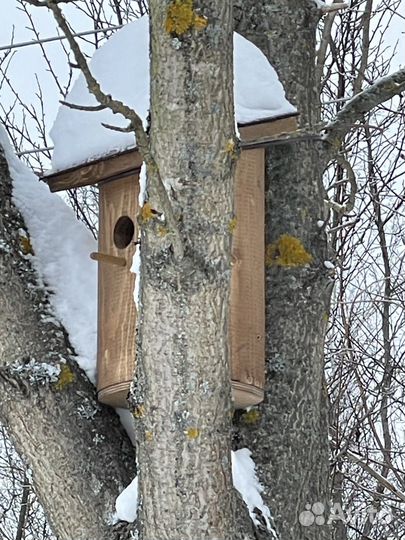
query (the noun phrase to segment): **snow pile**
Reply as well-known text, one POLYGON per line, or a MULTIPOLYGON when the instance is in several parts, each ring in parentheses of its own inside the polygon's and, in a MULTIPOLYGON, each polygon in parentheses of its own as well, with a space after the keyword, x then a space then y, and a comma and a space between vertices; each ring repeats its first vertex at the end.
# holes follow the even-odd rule
POLYGON ((271 524, 271 516, 269 508, 265 504, 261 496, 263 491, 263 487, 260 483, 256 475, 255 464, 251 457, 251 450, 244 448, 232 453, 232 473, 234 486, 239 492, 248 508, 250 516, 255 525, 258 526, 260 522, 256 513, 254 512, 255 508, 259 510, 266 524, 268 531, 272 533, 275 538, 277 538, 276 533, 271 524))
POLYGON ((115 506, 116 510, 116 514, 115 517, 117 520, 129 522, 131 523, 135 521, 137 516, 138 502, 138 476, 136 476, 132 482, 127 486, 121 494, 117 497, 115 506))
POLYGON ((95 381, 97 329, 97 265, 89 259, 89 253, 97 249, 96 242, 87 228, 77 220, 73 212, 58 195, 50 193, 47 185, 40 182, 33 172, 26 167, 15 155, 4 129, 0 125, 0 145, 4 150, 13 183, 13 199, 22 214, 28 229, 35 257, 30 256, 37 271, 51 293, 50 300, 56 316, 68 330, 70 340, 78 356, 76 360, 91 380, 95 381))
MULTIPOLYGON (((260 511, 262 517, 265 521, 268 530, 277 538, 277 536, 271 524, 271 516, 270 511, 263 501, 261 494, 263 487, 258 480, 255 469, 255 464, 251 457, 251 450, 244 448, 232 453, 232 474, 234 487, 238 490, 248 508, 250 516, 255 525, 259 525, 259 521, 257 515, 254 511, 256 509, 260 511)), ((130 522, 134 522, 137 516, 138 502, 138 477, 136 476, 133 480, 116 499, 116 510, 115 519, 130 522)))
MULTIPOLYGON (((115 33, 102 47, 95 52, 90 63, 91 70, 104 92, 133 108, 145 122, 149 107, 149 18, 144 16, 115 33)), ((53 127, 50 133, 55 145, 52 164, 53 171, 62 170, 98 157, 135 146, 134 134, 130 133, 122 133, 104 128, 101 123, 124 127, 129 123, 123 117, 108 110, 93 112, 76 110, 61 106, 53 127)), ((275 71, 262 53, 255 45, 238 34, 234 34, 234 49, 235 111, 237 123, 247 123, 267 118, 272 118, 296 112, 296 110, 285 98, 284 91, 275 71)), ((77 105, 88 106, 98 105, 95 98, 89 93, 83 75, 80 74, 66 100, 77 105)))

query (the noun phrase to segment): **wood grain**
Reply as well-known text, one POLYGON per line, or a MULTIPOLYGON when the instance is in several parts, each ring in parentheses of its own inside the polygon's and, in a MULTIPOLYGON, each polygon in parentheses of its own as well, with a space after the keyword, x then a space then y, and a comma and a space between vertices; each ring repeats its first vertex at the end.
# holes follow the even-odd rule
POLYGON ((139 184, 137 174, 114 181, 105 183, 100 186, 100 201, 99 252, 126 260, 126 267, 100 263, 98 271, 99 280, 98 307, 98 376, 97 385, 100 401, 113 406, 126 407, 126 395, 133 377, 135 362, 135 339, 136 311, 133 295, 135 276, 130 271, 133 255, 135 251, 135 241, 138 235, 136 218, 138 211, 138 200, 139 184), (132 241, 126 248, 120 249, 115 246, 113 237, 114 227, 121 216, 129 216, 135 224, 135 233, 132 241))
POLYGON ((264 237, 264 148, 243 151, 237 165, 235 203, 236 227, 234 231, 232 248, 233 264, 231 282, 230 311, 230 336, 231 376, 236 409, 259 403, 263 398, 264 376, 265 313, 264 296, 264 258, 265 254, 264 237))
POLYGON ((54 192, 90 185, 94 185, 104 180, 121 177, 125 173, 130 173, 135 174, 139 172, 143 160, 137 149, 132 149, 121 153, 117 153, 83 165, 69 169, 40 178, 47 183, 51 191, 54 192))

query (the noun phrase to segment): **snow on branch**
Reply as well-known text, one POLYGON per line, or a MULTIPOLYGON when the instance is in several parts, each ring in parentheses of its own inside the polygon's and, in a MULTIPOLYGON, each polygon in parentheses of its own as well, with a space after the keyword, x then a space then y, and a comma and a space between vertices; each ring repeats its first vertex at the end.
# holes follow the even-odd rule
POLYGON ((321 11, 323 13, 333 12, 337 11, 341 9, 346 9, 350 7, 350 4, 346 2, 335 2, 331 4, 327 4, 326 5, 325 0, 313 0, 316 5, 321 11))
POLYGON ((324 139, 331 144, 339 144, 342 139, 350 129, 354 123, 363 119, 364 115, 380 104, 405 91, 405 67, 394 73, 378 80, 372 85, 352 98, 337 114, 334 120, 325 126, 325 135, 324 139))
POLYGON ((347 174, 347 178, 345 181, 349 182, 350 186, 350 190, 349 197, 348 201, 343 205, 332 200, 325 200, 326 205, 333 210, 338 214, 342 215, 347 214, 353 210, 355 205, 355 199, 358 189, 358 188, 354 172, 349 162, 342 156, 339 155, 334 158, 337 163, 345 170, 347 174))

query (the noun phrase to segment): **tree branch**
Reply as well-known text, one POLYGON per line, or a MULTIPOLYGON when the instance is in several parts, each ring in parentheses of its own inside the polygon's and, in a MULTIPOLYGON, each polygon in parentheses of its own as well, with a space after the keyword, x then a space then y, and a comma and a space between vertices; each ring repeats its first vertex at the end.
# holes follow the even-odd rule
POLYGON ((65 106, 71 109, 92 112, 99 111, 103 110, 107 108, 105 105, 89 106, 80 105, 60 100, 60 104, 65 106))
POLYGON ((333 210, 338 214, 346 214, 352 211, 354 207, 355 203, 355 199, 358 189, 358 188, 354 172, 349 162, 342 156, 339 155, 334 158, 338 164, 346 171, 347 175, 347 179, 343 180, 343 182, 348 181, 350 185, 350 189, 349 198, 346 204, 340 204, 335 201, 329 199, 325 201, 329 208, 333 210))
POLYGON ((379 483, 396 496, 403 502, 405 502, 405 494, 399 490, 386 478, 373 469, 373 468, 363 461, 360 456, 357 455, 349 450, 347 450, 345 454, 350 461, 358 465, 371 476, 376 479, 379 483))
POLYGON ((178 226, 169 197, 165 188, 155 161, 150 150, 149 138, 143 126, 142 120, 136 112, 122 102, 113 98, 102 91, 100 85, 93 76, 90 70, 87 62, 69 27, 61 10, 57 4, 64 0, 44 0, 40 2, 36 0, 24 0, 27 2, 36 6, 46 7, 51 10, 58 25, 65 35, 73 52, 76 62, 85 78, 89 92, 94 95, 100 105, 110 109, 113 113, 120 114, 126 118, 130 123, 135 133, 137 147, 144 159, 148 171, 149 179, 155 181, 161 210, 164 215, 173 238, 173 251, 177 259, 182 259, 184 251, 183 244, 178 226))
POLYGON ((346 134, 352 126, 352 124, 363 119, 364 115, 380 104, 405 91, 405 67, 388 76, 382 78, 366 89, 353 97, 337 114, 335 119, 325 127, 325 135, 324 139, 331 144, 338 146, 346 134))

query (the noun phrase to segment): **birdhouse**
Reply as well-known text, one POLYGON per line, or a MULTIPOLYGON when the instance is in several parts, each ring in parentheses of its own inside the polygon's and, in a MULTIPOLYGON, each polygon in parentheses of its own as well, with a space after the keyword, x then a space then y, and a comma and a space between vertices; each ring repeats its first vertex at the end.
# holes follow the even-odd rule
MULTIPOLYGON (((137 226, 139 177, 142 159, 137 149, 131 149, 44 177, 52 192, 97 184, 99 189, 99 225, 98 252, 88 255, 98 261, 98 331, 97 386, 99 401, 115 407, 126 407, 126 400, 136 364, 136 308, 133 298, 135 276, 130 270, 138 236, 137 226)), ((296 114, 239 127, 243 147, 236 168, 235 214, 238 222, 233 235, 229 335, 232 392, 235 408, 244 408, 262 402, 265 375, 264 366, 265 325, 264 284, 265 253, 264 236, 264 187, 265 147, 275 141, 280 134, 296 131, 296 114)))

